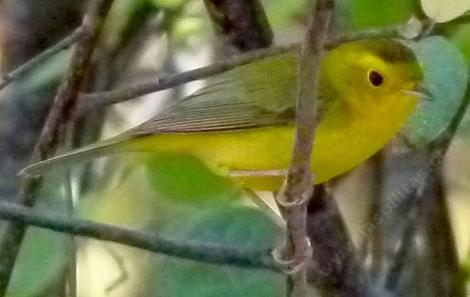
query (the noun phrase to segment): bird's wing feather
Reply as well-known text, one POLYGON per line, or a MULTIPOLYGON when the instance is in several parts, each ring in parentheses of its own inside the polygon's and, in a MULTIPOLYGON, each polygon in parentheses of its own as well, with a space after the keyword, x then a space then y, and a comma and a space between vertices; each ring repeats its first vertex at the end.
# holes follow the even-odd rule
POLYGON ((206 131, 234 130, 245 128, 292 123, 294 118, 294 94, 296 62, 294 53, 286 53, 261 60, 254 63, 239 67, 209 79, 206 86, 178 102, 172 107, 154 118, 124 133, 114 137, 32 165, 22 170, 21 174, 41 174, 46 170, 58 164, 67 163, 74 163, 84 159, 122 151, 117 145, 133 138, 151 134, 206 131))
POLYGON ((206 86, 189 96, 185 98, 163 113, 133 129, 128 132, 135 136, 162 133, 233 130, 245 128, 287 124, 292 123, 294 119, 295 91, 295 80, 296 62, 294 53, 286 53, 267 58, 257 62, 239 67, 209 79, 206 86))

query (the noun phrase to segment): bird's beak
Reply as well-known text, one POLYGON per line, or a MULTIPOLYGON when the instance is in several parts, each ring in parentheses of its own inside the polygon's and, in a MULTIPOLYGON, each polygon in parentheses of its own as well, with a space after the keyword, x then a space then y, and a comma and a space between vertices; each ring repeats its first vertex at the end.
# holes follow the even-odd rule
POLYGON ((415 96, 428 101, 434 101, 434 99, 432 94, 421 82, 420 85, 419 83, 415 89, 416 90, 402 90, 402 92, 410 96, 415 96))

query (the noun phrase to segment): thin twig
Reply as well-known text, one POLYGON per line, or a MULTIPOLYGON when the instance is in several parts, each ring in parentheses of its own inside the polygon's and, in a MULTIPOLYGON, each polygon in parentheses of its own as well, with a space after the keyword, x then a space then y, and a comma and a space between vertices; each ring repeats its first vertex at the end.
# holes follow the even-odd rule
MULTIPOLYGON (((287 52, 299 50, 299 44, 295 43, 290 45, 280 46, 257 50, 252 51, 229 58, 223 61, 217 62, 207 66, 164 77, 156 77, 144 82, 140 82, 133 85, 114 90, 88 94, 82 94, 80 97, 80 104, 77 113, 81 115, 86 114, 89 110, 94 110, 156 92, 171 88, 186 83, 202 79, 228 71, 240 66, 248 64, 260 59, 287 52)), ((325 46, 326 49, 331 49, 342 43, 355 41, 365 39, 382 38, 399 37, 397 30, 393 29, 374 30, 344 34, 342 34, 330 40, 325 46)))
POLYGON ((413 244, 413 240, 416 234, 418 222, 420 217, 418 206, 423 200, 425 190, 430 190, 428 189, 419 189, 415 188, 405 200, 412 205, 407 209, 407 213, 405 217, 407 221, 407 223, 404 228, 397 252, 394 256, 391 265, 389 266, 385 275, 384 287, 387 291, 394 292, 397 288, 401 279, 402 273, 409 259, 409 252, 411 251, 413 244))
MULTIPOLYGON (((32 157, 32 162, 36 162, 47 158, 53 155, 60 140, 63 136, 63 132, 66 125, 73 117, 75 106, 79 96, 80 89, 85 78, 94 48, 106 16, 114 0, 98 0, 92 1, 80 27, 83 32, 81 40, 77 45, 71 61, 70 71, 59 88, 50 112, 34 150, 32 157)), ((5 232, 0 245, 0 296, 5 296, 6 291, 25 231, 25 226, 16 224, 7 224, 5 228, 5 232)), ((42 178, 24 178, 15 201, 16 203, 31 206, 37 198, 37 194, 42 183, 42 178)))
POLYGON ((280 265, 274 261, 270 254, 270 250, 250 250, 232 247, 228 247, 192 242, 182 242, 161 236, 153 232, 134 230, 109 224, 93 222, 92 221, 69 217, 62 215, 45 212, 39 212, 30 208, 6 202, 0 202, 0 218, 22 224, 27 224, 64 233, 87 237, 105 241, 114 242, 169 256, 215 264, 233 265, 238 267, 251 268, 266 269, 274 271, 281 271, 280 265))
POLYGON ((415 40, 419 40, 427 37, 430 35, 431 35, 435 28, 437 23, 433 20, 434 19, 429 18, 422 21, 422 26, 421 30, 415 38, 415 40))
POLYGON ((318 111, 319 77, 320 65, 326 43, 329 25, 334 4, 334 0, 317 0, 312 11, 311 21, 306 34, 305 40, 302 44, 298 66, 296 112, 296 122, 295 137, 291 164, 288 171, 284 189, 280 193, 277 198, 286 222, 286 240, 280 252, 282 259, 297 265, 289 278, 287 289, 287 297, 302 297, 307 295, 307 270, 305 265, 310 258, 311 249, 307 240, 307 203, 313 191, 312 177, 310 171, 311 155, 315 129, 319 120, 317 115, 318 111))
POLYGON ((10 83, 19 78, 23 75, 37 66, 55 54, 68 48, 77 42, 82 36, 82 31, 80 27, 71 34, 60 41, 56 44, 50 47, 44 51, 28 61, 15 69, 3 75, 0 81, 0 91, 6 87, 10 83))

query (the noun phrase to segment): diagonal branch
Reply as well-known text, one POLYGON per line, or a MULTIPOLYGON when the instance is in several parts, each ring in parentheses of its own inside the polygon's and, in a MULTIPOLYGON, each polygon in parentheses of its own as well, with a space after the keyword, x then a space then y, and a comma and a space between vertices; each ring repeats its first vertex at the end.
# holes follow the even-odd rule
MULTIPOLYGON (((86 14, 83 19, 81 27, 83 31, 83 35, 75 50, 71 63, 71 70, 59 88, 50 112, 33 153, 32 160, 34 162, 47 158, 53 155, 58 144, 61 139, 65 125, 69 122, 73 115, 81 87, 86 75, 96 43, 106 16, 113 2, 112 0, 98 0, 92 2, 86 14)), ((4 235, 0 243, 0 296, 4 296, 6 291, 25 231, 25 226, 16 224, 7 224, 5 230, 4 235)), ((22 185, 16 198, 16 203, 30 206, 34 204, 39 189, 42 183, 42 178, 23 178, 22 185)))
POLYGON ((4 89, 6 86, 26 73, 36 67, 47 59, 61 51, 65 50, 74 44, 79 41, 82 36, 82 31, 80 27, 71 34, 60 41, 56 44, 48 48, 30 60, 13 70, 5 74, 1 77, 0 84, 0 90, 4 89))
POLYGON ((278 263, 273 260, 269 250, 261 250, 244 249, 192 242, 182 242, 163 237, 155 233, 129 229, 109 224, 99 223, 52 213, 40 213, 28 207, 21 206, 6 202, 0 202, 0 218, 22 224, 27 224, 60 232, 75 235, 88 237, 100 240, 115 242, 157 253, 163 254, 169 256, 215 264, 232 265, 245 268, 266 269, 280 272, 281 268, 278 263))
POLYGON ((80 96, 82 102, 79 107, 78 114, 84 114, 93 109, 105 107, 109 105, 129 100, 134 98, 174 87, 189 82, 206 78, 232 69, 239 66, 245 65, 257 60, 277 54, 287 52, 296 48, 296 45, 291 45, 251 51, 247 53, 235 56, 222 62, 217 62, 205 67, 198 68, 166 77, 156 77, 146 82, 140 82, 130 86, 120 89, 90 94, 84 94, 80 96))

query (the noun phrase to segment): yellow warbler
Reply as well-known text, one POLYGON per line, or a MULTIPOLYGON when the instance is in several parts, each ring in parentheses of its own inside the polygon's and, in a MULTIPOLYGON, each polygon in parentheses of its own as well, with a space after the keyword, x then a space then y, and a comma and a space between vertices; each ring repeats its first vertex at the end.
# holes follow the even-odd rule
MULTIPOLYGON (((146 151, 156 153, 180 153, 194 155, 232 175, 245 187, 257 190, 276 190, 280 187, 283 173, 289 166, 291 150, 293 143, 295 108, 296 66, 297 56, 293 53, 286 53, 264 59, 216 76, 209 80, 208 85, 152 119, 120 135, 32 165, 23 170, 22 174, 39 174, 51 166, 66 161, 71 163, 114 153, 137 151, 146 151)), ((412 51, 400 42, 393 40, 378 39, 358 41, 344 44, 332 50, 326 55, 321 65, 320 92, 322 103, 322 117, 315 136, 311 168, 315 183, 322 183, 357 166, 378 150, 397 133, 416 104, 418 94, 413 92, 422 79, 421 69, 412 51)))

